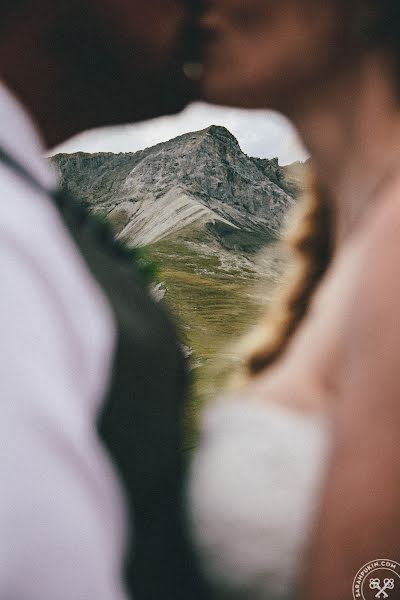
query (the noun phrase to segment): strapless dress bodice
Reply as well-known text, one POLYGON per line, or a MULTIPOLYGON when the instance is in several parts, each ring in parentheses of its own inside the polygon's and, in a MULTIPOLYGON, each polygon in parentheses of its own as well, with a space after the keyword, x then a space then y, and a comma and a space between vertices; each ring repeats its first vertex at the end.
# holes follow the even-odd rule
POLYGON ((276 404, 262 403, 244 395, 224 399, 209 407, 204 414, 201 441, 194 458, 188 488, 188 499, 192 530, 206 574, 213 583, 231 598, 280 600, 292 598, 302 573, 303 562, 317 515, 330 445, 330 430, 328 417, 323 414, 301 414, 276 404))

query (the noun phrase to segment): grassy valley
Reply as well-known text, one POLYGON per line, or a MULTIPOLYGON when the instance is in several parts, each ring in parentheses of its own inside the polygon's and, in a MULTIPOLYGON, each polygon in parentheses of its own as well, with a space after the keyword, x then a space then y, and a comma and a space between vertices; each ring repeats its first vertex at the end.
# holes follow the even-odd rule
POLYGON ((192 383, 192 392, 188 409, 186 423, 188 448, 195 443, 197 416, 203 403, 213 398, 222 382, 221 374, 228 366, 237 364, 240 359, 238 344, 239 337, 255 325, 276 284, 282 264, 271 251, 263 268, 255 258, 229 252, 223 253, 213 245, 212 240, 193 232, 193 236, 185 235, 161 241, 148 248, 159 267, 159 291, 175 316, 179 326, 185 349, 190 356, 192 383), (264 269, 267 261, 269 269, 264 269))

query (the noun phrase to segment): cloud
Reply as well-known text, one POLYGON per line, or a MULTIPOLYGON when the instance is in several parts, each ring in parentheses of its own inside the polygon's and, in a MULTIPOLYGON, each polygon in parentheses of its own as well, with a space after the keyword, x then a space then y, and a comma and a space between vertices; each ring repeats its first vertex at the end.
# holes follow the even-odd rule
POLYGON ((74 152, 78 151, 93 152, 107 151, 112 152, 134 152, 185 133, 205 128, 212 124, 226 126, 237 138, 243 150, 248 155, 266 158, 278 157, 282 165, 307 158, 307 154, 300 143, 294 130, 288 122, 278 114, 267 111, 251 111, 211 106, 197 102, 189 107, 179 115, 160 118, 133 125, 109 128, 98 129, 78 135, 61 146, 55 148, 52 153, 61 152, 74 152))

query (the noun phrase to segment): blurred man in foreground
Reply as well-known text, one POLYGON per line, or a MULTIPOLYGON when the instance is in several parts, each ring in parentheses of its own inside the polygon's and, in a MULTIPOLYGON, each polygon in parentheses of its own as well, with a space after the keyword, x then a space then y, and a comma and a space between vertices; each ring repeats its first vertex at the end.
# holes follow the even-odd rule
POLYGON ((204 596, 187 540, 181 510, 181 428, 185 366, 173 326, 164 311, 152 303, 139 273, 126 250, 79 205, 58 190, 56 178, 41 154, 48 148, 89 127, 134 121, 180 110, 194 97, 192 86, 184 74, 184 63, 192 59, 191 7, 178 0, 2 0, 0 8, 0 194, 0 270, 3 284, 0 300, 1 339, 0 384, 1 399, 0 530, 2 549, 0 564, 0 598, 36 600, 119 600, 127 597, 193 600, 204 596))

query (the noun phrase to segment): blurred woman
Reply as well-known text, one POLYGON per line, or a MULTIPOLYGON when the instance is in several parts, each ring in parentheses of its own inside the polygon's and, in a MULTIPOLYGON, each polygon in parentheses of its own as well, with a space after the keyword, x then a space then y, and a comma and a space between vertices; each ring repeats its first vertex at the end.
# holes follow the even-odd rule
POLYGON ((397 0, 210 0, 203 21, 207 42, 204 56, 203 95, 208 101, 250 108, 268 108, 281 111, 293 121, 311 155, 315 178, 314 191, 301 203, 302 219, 289 237, 299 268, 264 322, 258 324, 247 358, 243 387, 205 411, 201 443, 194 460, 190 488, 192 523, 205 569, 216 585, 233 597, 274 599, 292 597, 319 600, 350 599, 353 579, 362 565, 378 556, 400 561, 400 449, 398 439, 400 419, 400 335, 398 262, 400 255, 400 5, 397 0))

